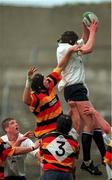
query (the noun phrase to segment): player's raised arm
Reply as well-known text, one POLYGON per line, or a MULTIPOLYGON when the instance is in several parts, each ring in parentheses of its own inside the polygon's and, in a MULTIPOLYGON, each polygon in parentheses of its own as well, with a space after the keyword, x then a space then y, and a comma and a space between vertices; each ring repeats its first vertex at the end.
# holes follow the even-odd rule
POLYGON ((90 32, 88 28, 82 20, 82 28, 83 32, 82 33, 82 37, 81 38, 83 39, 84 43, 85 44, 88 40, 90 32))
POLYGON ((27 78, 24 90, 23 95, 23 102, 28 105, 32 104, 31 103, 31 87, 32 77, 35 73, 36 71, 37 73, 37 68, 35 67, 30 67, 27 73, 27 78))
POLYGON ((84 54, 91 53, 93 49, 95 41, 95 37, 98 26, 98 23, 94 21, 90 24, 90 27, 88 27, 89 31, 90 31, 88 41, 87 40, 86 44, 83 45, 80 49, 81 53, 84 54))

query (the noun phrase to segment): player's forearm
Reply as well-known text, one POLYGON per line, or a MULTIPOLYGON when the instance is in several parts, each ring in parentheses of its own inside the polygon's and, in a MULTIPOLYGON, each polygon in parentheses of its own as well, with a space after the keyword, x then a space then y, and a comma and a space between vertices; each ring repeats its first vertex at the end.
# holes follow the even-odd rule
POLYGON ((80 49, 83 54, 90 53, 92 52, 94 46, 95 40, 95 32, 93 31, 91 31, 89 37, 89 38, 86 44, 81 47, 80 49))
POLYGON ((27 147, 15 147, 15 152, 13 153, 17 155, 18 154, 23 154, 28 153, 35 150, 39 148, 40 144, 40 142, 38 139, 34 144, 33 146, 27 147))
POLYGON ((23 101, 25 104, 30 105, 31 103, 31 90, 29 88, 25 87, 23 94, 23 101))
POLYGON ((27 77, 24 90, 23 95, 23 102, 28 105, 30 105, 31 101, 31 84, 32 80, 30 76, 28 74, 27 77))
POLYGON ((82 24, 83 28, 82 37, 81 38, 83 39, 84 43, 84 45, 87 41, 89 37, 90 32, 89 31, 86 25, 84 23, 82 24))
POLYGON ((36 147, 16 147, 15 151, 14 155, 15 153, 15 155, 28 153, 36 149, 34 148, 36 147))

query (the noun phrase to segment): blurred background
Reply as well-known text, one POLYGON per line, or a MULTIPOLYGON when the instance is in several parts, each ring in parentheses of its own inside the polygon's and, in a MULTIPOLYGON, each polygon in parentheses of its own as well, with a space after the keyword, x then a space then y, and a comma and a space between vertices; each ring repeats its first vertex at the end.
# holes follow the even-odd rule
MULTIPOLYGON (((110 124, 111 122, 111 2, 107 0, 90 0, 92 1, 84 0, 59 1, 42 1, 35 1, 31 3, 30 1, 9 1, 1 0, 0 3, 0 103, 0 121, 7 117, 13 117, 17 119, 20 124, 22 133, 33 129, 35 125, 35 118, 29 111, 22 101, 22 95, 25 83, 27 71, 29 67, 34 65, 38 67, 40 72, 46 75, 56 66, 56 54, 57 40, 62 33, 67 30, 72 30, 78 33, 79 37, 81 37, 82 31, 82 14, 86 11, 93 11, 98 17, 100 22, 98 31, 96 37, 96 42, 93 53, 85 57, 86 81, 90 91, 90 98, 95 107, 110 124)), ((39 173, 39 168, 37 163, 35 160, 28 156, 26 163, 27 164, 26 173, 28 177, 28 180, 34 180, 38 179, 39 173)), ((82 151, 80 158, 77 164, 77 175, 78 179, 99 179, 106 180, 107 178, 105 170, 105 167, 100 166, 105 174, 101 177, 92 176, 86 173, 82 172, 79 168, 82 157, 82 151)), ((94 143, 92 145, 92 155, 96 162, 100 163, 99 152, 95 149, 96 147, 94 143)), ((58 94, 62 100, 64 112, 67 112, 67 106, 63 98, 62 94, 58 94)), ((0 135, 3 135, 2 129, 0 127, 0 135)))

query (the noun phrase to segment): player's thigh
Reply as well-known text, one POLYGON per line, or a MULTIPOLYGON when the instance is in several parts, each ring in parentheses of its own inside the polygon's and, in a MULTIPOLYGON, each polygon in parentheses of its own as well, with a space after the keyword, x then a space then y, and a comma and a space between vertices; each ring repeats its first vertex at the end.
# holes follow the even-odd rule
POLYGON ((83 124, 87 126, 88 127, 93 128, 95 126, 96 122, 96 120, 95 122, 91 115, 88 115, 84 113, 86 108, 89 107, 87 108, 92 107, 93 107, 90 101, 77 101, 76 104, 77 104, 77 108, 79 112, 81 119, 83 122, 83 124))
POLYGON ((72 120, 73 122, 73 128, 74 126, 76 130, 80 131, 80 116, 76 103, 73 101, 69 101, 69 103, 68 103, 70 108, 72 120))
POLYGON ((68 103, 70 108, 71 114, 71 116, 75 116, 73 117, 75 121, 79 121, 78 120, 80 121, 80 116, 77 105, 75 101, 69 101, 68 103))

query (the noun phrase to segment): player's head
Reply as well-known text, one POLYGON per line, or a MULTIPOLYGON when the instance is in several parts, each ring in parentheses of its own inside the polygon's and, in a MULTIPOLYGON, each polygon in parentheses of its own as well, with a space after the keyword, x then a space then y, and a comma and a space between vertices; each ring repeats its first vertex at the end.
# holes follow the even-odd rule
POLYGON ((44 76, 41 74, 37 73, 37 75, 36 73, 32 79, 31 86, 32 91, 39 93, 41 90, 46 90, 46 88, 43 83, 44 81, 44 76))
POLYGON ((72 120, 70 116, 68 115, 63 114, 63 115, 60 116, 57 121, 57 128, 56 126, 57 131, 63 133, 64 134, 68 134, 72 127, 72 120))
POLYGON ((77 41, 79 37, 78 36, 74 31, 65 31, 61 36, 59 40, 58 38, 58 42, 61 43, 68 43, 72 45, 74 45, 77 41))
POLYGON ((19 133, 19 125, 16 120, 17 119, 11 118, 13 117, 9 117, 5 119, 2 121, 2 128, 4 131, 5 132, 9 134, 9 133, 13 134, 11 133, 19 133))

